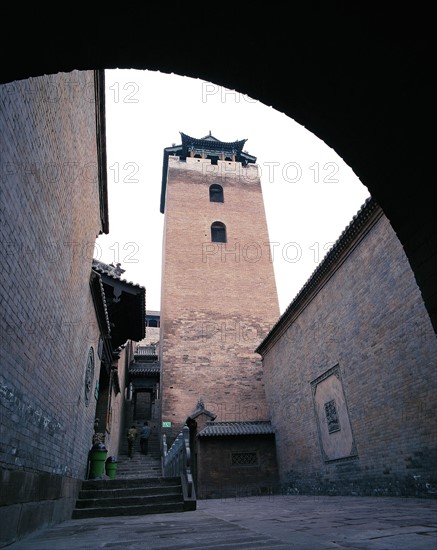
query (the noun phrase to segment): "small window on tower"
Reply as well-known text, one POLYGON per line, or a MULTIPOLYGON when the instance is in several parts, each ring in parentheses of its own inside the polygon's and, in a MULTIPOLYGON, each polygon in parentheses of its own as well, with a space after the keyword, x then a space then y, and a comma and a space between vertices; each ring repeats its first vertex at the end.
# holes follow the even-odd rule
POLYGON ((212 242, 219 242, 226 243, 226 227, 224 223, 216 221, 218 222, 214 222, 211 226, 211 238, 212 242))
POLYGON ((210 202, 219 202, 223 203, 224 202, 223 189, 221 185, 217 184, 214 184, 209 187, 210 202))

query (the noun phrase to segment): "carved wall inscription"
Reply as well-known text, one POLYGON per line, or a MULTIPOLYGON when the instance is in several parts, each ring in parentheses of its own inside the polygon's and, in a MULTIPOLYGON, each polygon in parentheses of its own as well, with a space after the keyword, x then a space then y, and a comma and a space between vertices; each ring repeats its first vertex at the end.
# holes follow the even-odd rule
POLYGON ((320 444, 323 458, 325 462, 349 459, 357 456, 356 447, 353 435, 342 382, 339 365, 337 365, 313 381, 311 383, 314 407, 318 429, 320 444))
POLYGON ((328 433, 332 433, 340 430, 340 426, 339 419, 337 412, 335 401, 333 398, 332 400, 325 403, 324 405, 328 428, 328 433))
POLYGON ((93 347, 90 347, 87 360, 85 375, 85 405, 87 406, 89 405, 90 397, 94 375, 95 362, 94 357, 94 351, 93 347))

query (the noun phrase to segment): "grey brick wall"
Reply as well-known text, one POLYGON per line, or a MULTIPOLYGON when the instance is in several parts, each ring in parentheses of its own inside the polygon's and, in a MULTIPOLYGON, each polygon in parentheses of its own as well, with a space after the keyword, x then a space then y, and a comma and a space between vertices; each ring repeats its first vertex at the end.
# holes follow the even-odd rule
MULTIPOLYGON (((417 285, 403 250, 387 219, 382 216, 308 304, 300 312, 282 335, 265 353, 263 362, 266 393, 276 433, 278 458, 281 481, 286 491, 311 493, 377 495, 381 494, 437 496, 436 409, 435 405, 436 385, 437 342, 417 285), (353 436, 350 456, 340 460, 327 460, 321 432, 326 428, 318 424, 316 414, 317 390, 314 381, 335 366, 339 368, 335 392, 342 388, 346 403, 344 410, 348 415, 353 436)), ((339 435, 329 434, 326 445, 339 435)))
MULTIPOLYGON (((99 213, 99 191, 97 174, 96 121, 93 71, 67 73, 14 82, 0 87, 0 172, 1 194, 0 254, 2 259, 0 338, 0 463, 2 475, 2 506, 12 503, 16 495, 10 483, 12 472, 24 482, 31 474, 34 490, 22 495, 22 503, 38 498, 58 499, 67 494, 65 483, 56 481, 64 476, 74 484, 74 479, 85 477, 87 456, 92 440, 95 401, 93 397, 87 407, 84 398, 85 368, 90 347, 94 347, 96 364, 92 388, 99 375, 97 348, 99 333, 89 286, 89 280, 95 240, 101 229, 99 213), (41 488, 50 478, 53 490, 47 498, 41 488)), ((8 528, 19 531, 18 514, 14 512, 8 528)))

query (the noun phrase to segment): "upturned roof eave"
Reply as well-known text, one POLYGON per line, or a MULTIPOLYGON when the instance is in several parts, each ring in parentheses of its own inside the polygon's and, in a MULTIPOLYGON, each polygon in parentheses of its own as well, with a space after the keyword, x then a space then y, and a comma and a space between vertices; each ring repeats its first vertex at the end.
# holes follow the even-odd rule
POLYGON ((196 145, 201 149, 215 150, 218 154, 222 152, 235 153, 249 163, 252 164, 256 163, 257 158, 242 150, 247 139, 239 140, 232 142, 223 142, 210 135, 200 139, 192 137, 180 132, 182 143, 178 145, 174 145, 164 148, 160 202, 160 212, 165 213, 165 201, 168 166, 168 159, 170 155, 186 157, 188 153, 188 148, 190 144, 196 145))

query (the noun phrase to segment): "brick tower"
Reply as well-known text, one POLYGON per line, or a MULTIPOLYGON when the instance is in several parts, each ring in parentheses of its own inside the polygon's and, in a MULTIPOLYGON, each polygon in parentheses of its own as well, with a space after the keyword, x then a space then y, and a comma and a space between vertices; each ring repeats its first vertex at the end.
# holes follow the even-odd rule
POLYGON ((279 317, 279 308, 259 173, 256 158, 242 150, 246 140, 223 142, 210 135, 197 139, 181 133, 182 143, 164 149, 161 212, 165 215, 164 222, 161 309, 161 335, 160 348, 162 419, 167 441, 171 443, 198 404, 215 415, 217 421, 233 422, 265 420, 269 418, 264 393, 261 358, 254 350, 279 317))

